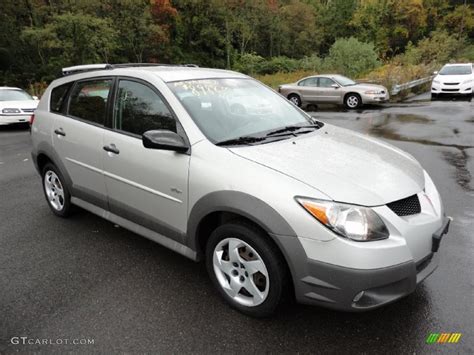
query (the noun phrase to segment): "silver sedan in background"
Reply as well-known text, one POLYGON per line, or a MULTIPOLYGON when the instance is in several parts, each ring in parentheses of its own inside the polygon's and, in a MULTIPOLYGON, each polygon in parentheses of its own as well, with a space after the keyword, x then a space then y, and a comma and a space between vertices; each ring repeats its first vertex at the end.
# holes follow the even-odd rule
POLYGON ((379 85, 358 83, 348 78, 341 75, 327 74, 329 75, 317 75, 304 78, 295 83, 281 85, 278 89, 280 93, 292 102, 299 107, 303 105, 324 103, 329 104, 345 105, 348 109, 355 109, 360 107, 364 104, 382 103, 389 100, 389 93, 386 87, 379 85))

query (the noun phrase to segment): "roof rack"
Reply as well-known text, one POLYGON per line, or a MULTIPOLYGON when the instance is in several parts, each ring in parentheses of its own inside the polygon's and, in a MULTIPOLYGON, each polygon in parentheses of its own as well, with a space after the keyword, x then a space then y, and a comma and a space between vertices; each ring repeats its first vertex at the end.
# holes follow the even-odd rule
POLYGON ((63 68, 62 71, 63 76, 65 76, 85 72, 99 70, 108 70, 117 68, 140 67, 157 67, 161 66, 180 67, 199 67, 195 64, 172 64, 150 63, 134 63, 112 64, 104 63, 102 64, 91 64, 74 66, 63 68))
POLYGON ((67 67, 62 69, 62 73, 64 76, 69 75, 75 74, 77 73, 91 71, 96 70, 100 70, 111 69, 111 65, 109 64, 89 64, 87 65, 82 65, 67 67))

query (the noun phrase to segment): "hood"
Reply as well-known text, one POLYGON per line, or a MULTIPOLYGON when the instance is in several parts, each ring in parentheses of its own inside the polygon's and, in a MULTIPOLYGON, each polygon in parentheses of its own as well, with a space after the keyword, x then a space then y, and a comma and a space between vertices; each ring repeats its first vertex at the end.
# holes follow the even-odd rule
POLYGON ((36 109, 37 106, 39 102, 38 100, 22 100, 20 101, 0 101, 0 108, 9 108, 28 109, 36 109))
POLYGON ((377 140, 348 130, 325 124, 322 128, 313 133, 305 134, 293 139, 288 139, 268 144, 230 148, 233 153, 294 178, 320 191, 336 201, 367 206, 374 206, 381 205, 407 197, 420 192, 424 187, 424 175, 422 167, 412 156, 392 146, 377 140))
POLYGON ((473 75, 440 75, 438 74, 435 78, 434 80, 439 81, 442 83, 462 83, 465 81, 473 79, 474 77, 473 75))
POLYGON ((381 85, 373 84, 359 83, 361 84, 358 84, 346 87, 349 89, 354 88, 355 88, 359 90, 364 90, 362 91, 371 90, 383 90, 387 92, 387 88, 381 85))

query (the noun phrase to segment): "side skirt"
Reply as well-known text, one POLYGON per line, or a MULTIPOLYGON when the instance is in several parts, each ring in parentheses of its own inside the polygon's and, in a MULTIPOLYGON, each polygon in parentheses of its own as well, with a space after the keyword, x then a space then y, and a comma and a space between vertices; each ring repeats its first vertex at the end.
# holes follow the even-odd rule
POLYGON ((197 261, 197 253, 188 247, 151 230, 114 214, 108 211, 75 197, 71 197, 71 203, 76 205, 111 222, 112 222, 126 229, 149 239, 166 247, 178 253, 195 261, 197 261))

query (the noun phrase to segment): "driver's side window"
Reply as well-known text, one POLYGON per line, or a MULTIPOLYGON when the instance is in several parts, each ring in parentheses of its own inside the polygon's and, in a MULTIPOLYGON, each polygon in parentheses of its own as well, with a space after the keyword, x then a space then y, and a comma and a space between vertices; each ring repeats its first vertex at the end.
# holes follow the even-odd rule
POLYGON ((114 108, 114 128, 119 130, 138 135, 142 135, 145 131, 162 129, 177 132, 176 122, 173 116, 159 95, 148 86, 138 82, 129 80, 120 80, 114 108))
POLYGON ((331 79, 323 77, 320 77, 319 80, 319 87, 325 88, 329 88, 332 87, 333 83, 334 84, 336 83, 331 79))

